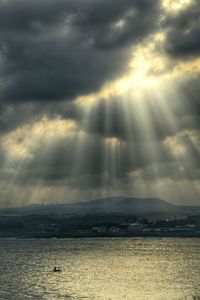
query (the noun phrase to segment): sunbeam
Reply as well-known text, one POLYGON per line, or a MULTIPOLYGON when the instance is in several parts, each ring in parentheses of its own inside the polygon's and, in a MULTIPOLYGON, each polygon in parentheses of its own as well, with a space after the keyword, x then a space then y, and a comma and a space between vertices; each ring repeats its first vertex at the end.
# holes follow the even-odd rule
POLYGON ((91 299, 95 300, 116 299, 200 299, 199 277, 200 211, 200 0, 0 0, 0 254, 1 260, 0 299, 91 299))
POLYGON ((24 63, 12 53, 11 40, 16 44, 10 28, 10 39, 5 39, 0 49, 0 56, 2 68, 2 77, 12 66, 13 72, 19 63, 23 72, 14 80, 6 75, 0 86, 4 99, 9 103, 2 110, 0 121, 1 134, 0 173, 1 187, 4 192, 2 203, 6 203, 13 196, 11 191, 17 190, 16 205, 38 202, 45 198, 47 203, 68 201, 91 198, 95 195, 103 196, 132 195, 142 196, 147 195, 162 197, 174 203, 187 203, 183 186, 187 186, 190 191, 192 203, 199 203, 199 191, 197 187, 199 180, 199 100, 198 96, 200 67, 197 39, 198 31, 198 4, 196 0, 164 0, 140 4, 136 0, 131 4, 124 4, 124 9, 115 12, 102 22, 101 18, 88 9, 91 4, 81 6, 82 13, 77 14, 76 4, 65 8, 72 13, 61 15, 49 32, 46 19, 37 22, 34 17, 30 26, 33 30, 27 33, 35 42, 33 46, 26 38, 23 43, 17 35, 18 45, 27 55, 23 56, 24 63), (28 60, 33 70, 36 57, 40 62, 37 74, 41 74, 40 79, 35 79, 35 73, 29 73, 28 60), (48 46, 56 49, 44 58, 48 46), (94 28, 89 26, 90 22, 95 22, 94 28), (38 31, 38 40, 34 35, 38 31), (139 21, 143 17, 144 23, 139 21))

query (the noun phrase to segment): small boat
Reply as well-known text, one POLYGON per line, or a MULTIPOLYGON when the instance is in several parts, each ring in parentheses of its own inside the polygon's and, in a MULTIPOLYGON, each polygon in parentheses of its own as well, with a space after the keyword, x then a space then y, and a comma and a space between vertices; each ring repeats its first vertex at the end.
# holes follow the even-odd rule
POLYGON ((61 272, 61 269, 60 268, 55 266, 53 269, 53 272, 61 272))

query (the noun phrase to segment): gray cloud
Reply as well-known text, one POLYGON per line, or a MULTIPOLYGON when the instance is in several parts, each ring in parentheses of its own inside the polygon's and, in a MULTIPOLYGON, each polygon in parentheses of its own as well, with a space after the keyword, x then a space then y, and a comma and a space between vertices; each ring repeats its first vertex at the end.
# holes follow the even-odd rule
POLYGON ((167 37, 165 46, 167 53, 174 57, 179 58, 189 58, 194 56, 198 56, 200 53, 200 8, 198 0, 194 0, 188 8, 179 12, 178 14, 167 16, 164 22, 165 27, 167 31, 167 37))
POLYGON ((40 120, 45 116, 49 119, 59 118, 64 119, 71 119, 77 121, 75 122, 80 122, 83 116, 83 114, 80 107, 78 107, 72 102, 62 102, 56 103, 52 102, 48 103, 45 102, 41 103, 37 103, 29 102, 25 103, 0 103, 0 134, 5 134, 10 132, 18 128, 27 124, 31 124, 40 120))
POLYGON ((38 101, 48 101, 68 99, 97 90, 106 81, 115 77, 125 70, 131 54, 131 46, 155 30, 158 16, 159 6, 157 1, 147 0, 124 1, 120 0, 105 1, 99 0, 94 1, 90 0, 85 2, 78 0, 41 1, 9 0, 0 2, 0 45, 1 79, 0 83, 1 101, 25 101, 29 100, 38 101), (120 22, 124 26, 119 26, 120 22))

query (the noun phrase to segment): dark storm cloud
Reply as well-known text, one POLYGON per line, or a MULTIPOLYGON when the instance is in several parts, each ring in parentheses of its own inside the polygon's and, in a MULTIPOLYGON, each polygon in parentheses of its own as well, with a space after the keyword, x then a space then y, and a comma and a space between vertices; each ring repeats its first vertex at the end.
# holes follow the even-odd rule
POLYGON ((0 84, 1 100, 18 101, 34 100, 35 101, 68 99, 97 90, 106 81, 115 77, 125 70, 131 54, 131 46, 155 30, 159 13, 159 2, 151 0, 113 0, 109 1, 101 0, 89 0, 85 1, 77 0, 69 1, 57 0, 30 0, 9 0, 5 1, 0 0, 0 49, 1 79, 0 84))
POLYGON ((197 56, 200 54, 200 6, 198 0, 194 0, 191 4, 187 9, 183 10, 178 13, 173 15, 167 16, 164 22, 167 33, 167 37, 165 46, 167 53, 174 57, 179 58, 183 58, 197 56))

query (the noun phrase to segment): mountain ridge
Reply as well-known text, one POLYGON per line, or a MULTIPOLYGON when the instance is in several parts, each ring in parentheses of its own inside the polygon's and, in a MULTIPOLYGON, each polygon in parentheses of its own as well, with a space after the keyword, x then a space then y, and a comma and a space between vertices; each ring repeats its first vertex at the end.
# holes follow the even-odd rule
MULTIPOLYGON (((0 209, 0 214, 15 214, 19 215, 42 214, 56 214, 60 215, 75 214, 107 214, 111 213, 132 214, 139 214, 160 213, 164 213, 177 212, 181 211, 185 209, 191 209, 191 207, 184 208, 183 206, 176 205, 163 200, 158 198, 144 198, 128 197, 118 196, 118 197, 96 198, 98 199, 89 200, 84 202, 80 202, 65 204, 33 205, 28 206, 24 207, 14 208, 4 208, 0 209)), ((200 209, 200 207, 194 207, 194 208, 200 209)))

